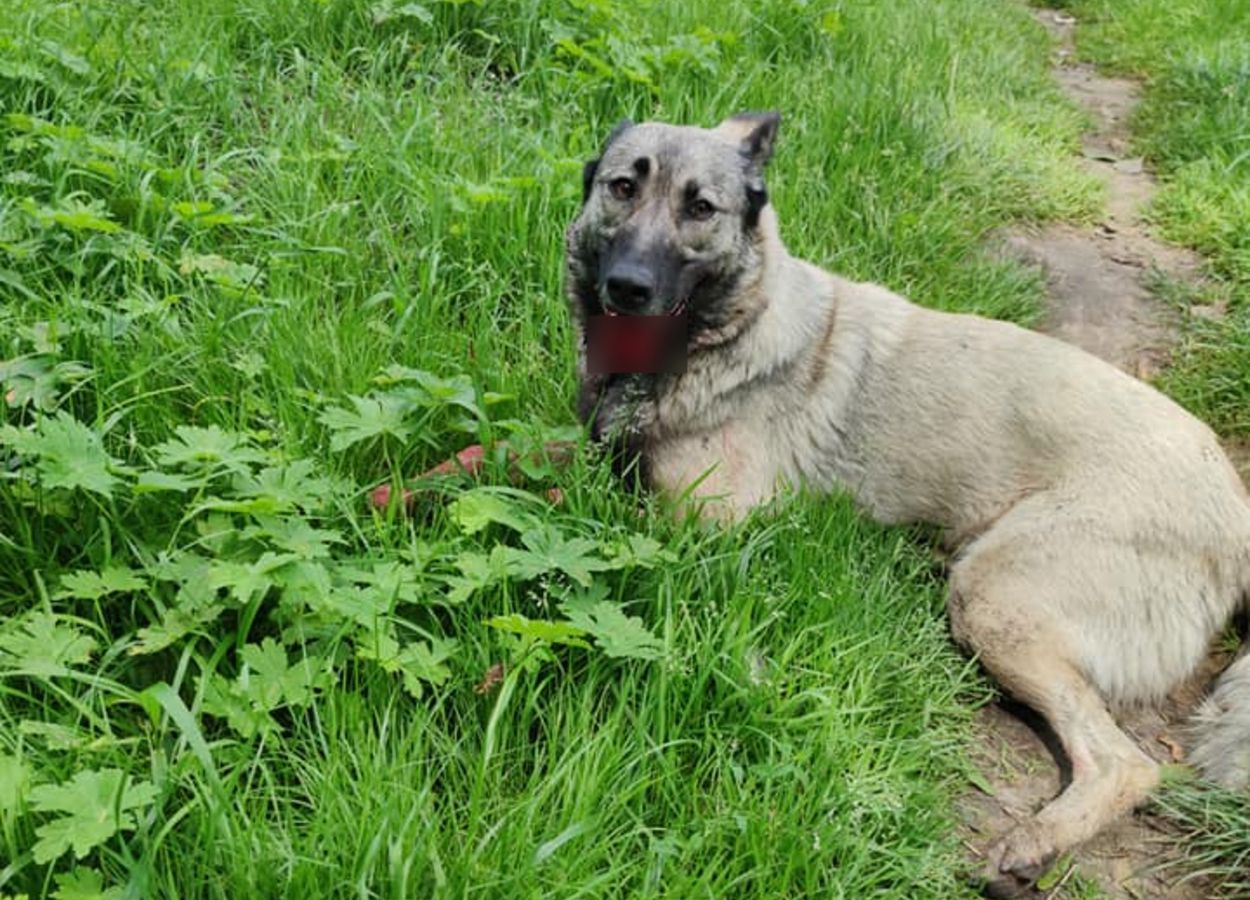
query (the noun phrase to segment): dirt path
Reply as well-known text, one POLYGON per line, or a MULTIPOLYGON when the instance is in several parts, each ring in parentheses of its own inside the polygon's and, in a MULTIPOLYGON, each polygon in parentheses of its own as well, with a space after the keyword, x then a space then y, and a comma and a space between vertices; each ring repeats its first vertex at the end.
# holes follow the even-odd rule
POLYGON ((1128 125, 1139 96, 1135 81, 1100 76, 1091 66, 1076 62, 1072 40, 1074 18, 1056 10, 1036 10, 1035 15, 1056 39, 1053 72, 1062 89, 1089 114, 1092 126, 1083 137, 1080 164, 1105 185, 1107 202, 1105 219, 1089 229, 1060 224, 1007 234, 1004 241, 1009 254, 1044 270, 1051 304, 1042 329, 1100 356, 1137 375, 1147 377, 1164 363, 1178 327, 1174 316, 1151 295, 1150 282, 1159 273, 1182 280, 1196 279, 1203 260, 1192 252, 1154 239, 1142 213, 1154 194, 1155 182, 1138 157, 1131 156, 1128 125))
MULTIPOLYGON (((1009 233, 1002 238, 1007 254, 1041 269, 1047 282, 1048 306, 1042 329, 1094 353, 1137 376, 1148 378, 1165 364, 1178 332, 1177 316, 1151 295, 1150 284, 1161 274, 1174 279, 1197 280, 1202 261, 1195 253, 1155 240, 1142 214, 1155 189, 1154 179, 1130 153, 1128 123, 1139 93, 1136 82, 1100 76, 1092 67, 1076 62, 1072 40, 1074 18, 1057 10, 1035 10, 1035 15, 1057 40, 1052 71, 1065 92, 1089 114, 1091 125, 1083 140, 1081 164, 1106 185, 1107 209, 1104 220, 1089 228, 1058 224, 1009 233)), ((1061 787, 1060 752, 1052 753, 1053 736, 1040 737, 1035 716, 1006 704, 994 704, 978 713, 975 761, 991 791, 971 791, 961 802, 968 846, 978 851, 1056 794, 1061 787)), ((1210 894, 1201 881, 1176 882, 1176 872, 1159 872, 1160 864, 1174 858, 1176 849, 1170 824, 1142 812, 1113 826, 1073 854, 1075 869, 1035 896, 1087 898, 1088 882, 1095 881, 1107 897, 1137 900, 1202 900, 1210 894)), ((1209 669, 1173 695, 1161 710, 1142 711, 1121 718, 1121 723, 1146 752, 1162 762, 1178 758, 1180 727, 1221 660, 1213 655, 1209 669)))

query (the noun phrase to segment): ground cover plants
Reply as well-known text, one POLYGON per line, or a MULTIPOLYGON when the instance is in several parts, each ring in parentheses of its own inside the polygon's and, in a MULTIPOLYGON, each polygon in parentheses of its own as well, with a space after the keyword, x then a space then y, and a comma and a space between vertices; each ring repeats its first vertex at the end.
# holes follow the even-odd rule
POLYGON ((621 491, 591 447, 560 473, 538 455, 513 487, 496 460, 481 476, 426 483, 415 512, 367 510, 368 489, 427 468, 468 442, 572 440, 572 351, 561 291, 562 230, 579 203, 581 163, 622 116, 712 123, 743 108, 780 108, 786 116, 771 181, 788 242, 799 255, 906 292, 923 303, 1028 321, 1037 311, 1037 280, 978 249, 990 230, 1021 217, 1089 217, 1099 198, 1068 161, 1081 123, 1049 81, 1046 38, 1022 6, 955 0, 878 3, 730 2, 254 0, 10 0, 0 19, 0 896, 80 897, 957 896, 967 892, 950 799, 966 785, 967 720, 990 690, 945 635, 942 576, 919 535, 864 524, 845 501, 801 499, 726 531, 673 522, 650 500, 621 491))

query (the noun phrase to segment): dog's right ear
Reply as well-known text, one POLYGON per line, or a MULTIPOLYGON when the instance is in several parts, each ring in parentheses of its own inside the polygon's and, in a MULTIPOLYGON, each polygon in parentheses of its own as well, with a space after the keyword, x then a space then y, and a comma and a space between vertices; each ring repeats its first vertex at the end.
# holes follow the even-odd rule
POLYGON ((721 122, 713 131, 732 142, 739 144, 740 153, 756 168, 762 170, 771 158, 780 122, 780 113, 773 111, 739 113, 721 122))
POLYGON ((592 190, 597 169, 603 154, 620 135, 634 126, 634 122, 629 119, 624 119, 615 126, 609 134, 603 145, 600 156, 588 161, 583 168, 583 205, 588 200, 592 190))

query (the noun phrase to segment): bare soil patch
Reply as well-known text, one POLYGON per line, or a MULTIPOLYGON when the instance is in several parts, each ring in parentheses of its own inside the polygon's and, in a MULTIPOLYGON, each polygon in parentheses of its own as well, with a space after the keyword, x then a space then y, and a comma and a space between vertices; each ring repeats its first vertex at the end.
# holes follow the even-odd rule
POLYGON ((1106 185, 1106 215, 1096 226, 1081 228, 1061 223, 1014 231, 1002 236, 1003 249, 1012 256, 1041 269, 1047 280, 1048 306, 1042 329, 1082 347, 1140 377, 1148 377, 1166 363, 1168 351, 1175 341, 1178 323, 1175 314, 1152 296, 1151 283, 1160 273, 1181 280, 1198 279, 1203 260, 1196 253, 1155 239, 1143 214, 1155 191, 1155 181, 1141 159, 1132 155, 1128 125, 1138 98, 1138 84, 1130 80, 1100 76, 1093 67, 1076 61, 1072 44, 1073 18, 1055 10, 1037 10, 1035 14, 1056 39, 1053 72, 1060 85, 1088 114, 1092 124, 1083 137, 1081 157, 1076 161, 1106 185))

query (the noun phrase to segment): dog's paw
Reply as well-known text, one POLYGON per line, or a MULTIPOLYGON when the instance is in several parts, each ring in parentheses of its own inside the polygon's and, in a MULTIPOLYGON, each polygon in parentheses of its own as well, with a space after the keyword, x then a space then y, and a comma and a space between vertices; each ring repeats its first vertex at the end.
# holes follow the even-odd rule
POLYGON ((1034 885, 1057 858, 1057 850, 1045 829, 1034 822, 1016 827, 991 849, 988 855, 988 864, 983 874, 983 891, 987 896, 995 898, 1009 898, 1036 895, 1034 885))

